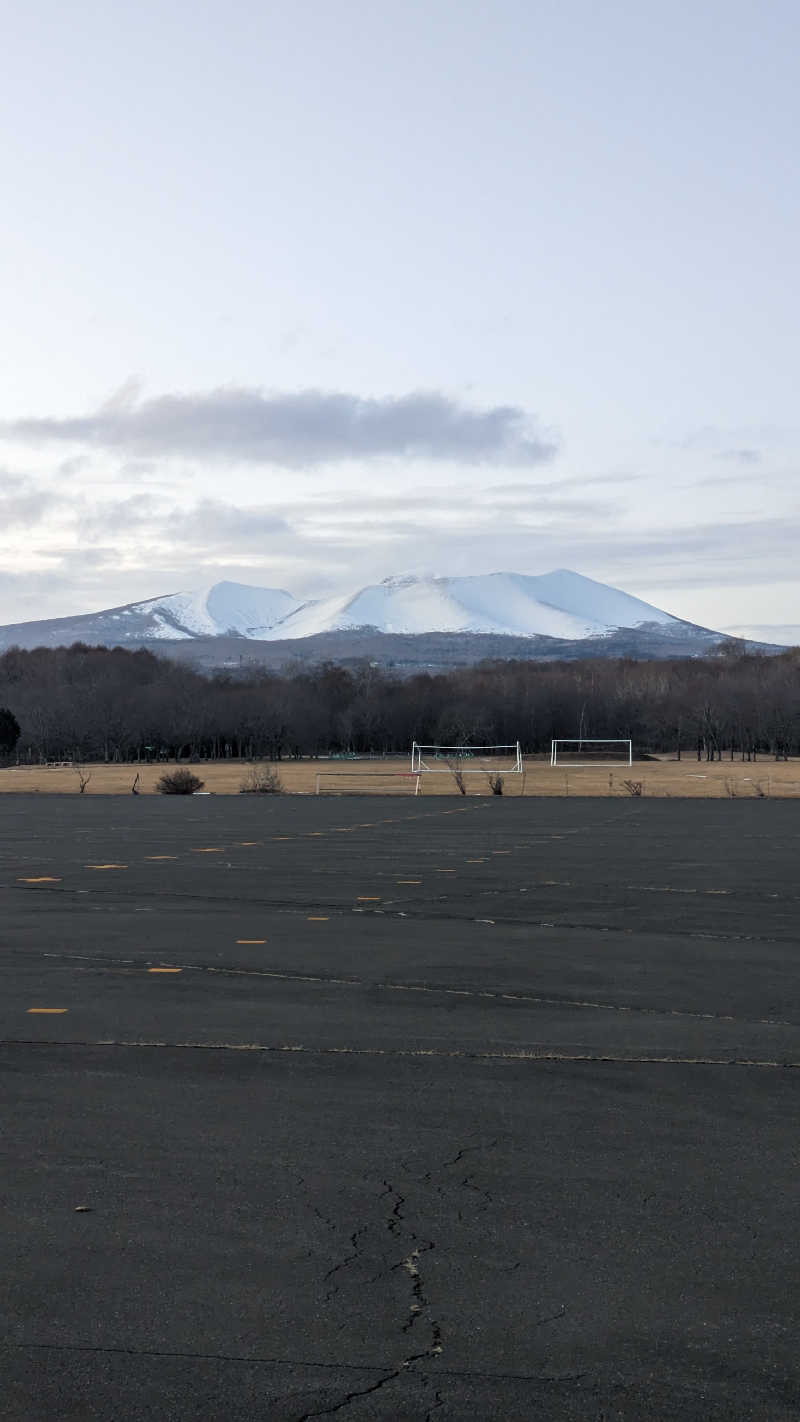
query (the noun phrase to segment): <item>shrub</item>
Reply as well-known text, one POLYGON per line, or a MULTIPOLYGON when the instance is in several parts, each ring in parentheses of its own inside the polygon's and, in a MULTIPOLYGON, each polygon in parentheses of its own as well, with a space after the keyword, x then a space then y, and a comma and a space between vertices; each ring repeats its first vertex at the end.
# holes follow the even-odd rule
POLYGON ((492 794, 502 796, 504 791, 504 783, 503 776, 498 773, 489 774, 488 781, 492 794))
POLYGON ((186 768, 179 768, 174 771, 166 773, 160 777, 156 784, 156 791, 161 794, 190 795, 203 788, 204 782, 186 768))
POLYGON ((467 793, 463 772, 457 765, 450 763, 449 767, 458 790, 461 795, 466 795, 467 793))
POLYGON ((253 766, 240 785, 239 793, 246 794, 278 794, 283 793, 284 787, 277 770, 273 767, 253 766))

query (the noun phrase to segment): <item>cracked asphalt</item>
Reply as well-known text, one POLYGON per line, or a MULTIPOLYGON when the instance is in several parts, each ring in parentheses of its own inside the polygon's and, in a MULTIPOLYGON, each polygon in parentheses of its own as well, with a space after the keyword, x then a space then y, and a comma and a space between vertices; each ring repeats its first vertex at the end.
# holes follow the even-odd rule
POLYGON ((460 1419, 653 1422, 800 1418, 800 1366, 797 1361, 800 988, 798 933, 800 822, 793 802, 584 800, 12 797, 0 799, 0 1150, 5 1228, 0 1235, 2 1416, 11 1419, 307 1422, 314 1417, 450 1422, 460 1419))

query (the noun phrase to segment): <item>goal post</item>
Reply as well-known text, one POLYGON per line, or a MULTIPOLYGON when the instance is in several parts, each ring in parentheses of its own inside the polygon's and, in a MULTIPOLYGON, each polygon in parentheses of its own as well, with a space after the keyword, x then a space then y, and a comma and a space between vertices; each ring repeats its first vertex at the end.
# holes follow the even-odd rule
POLYGON ((317 796, 326 794, 347 795, 379 794, 392 795, 401 794, 415 796, 420 795, 420 773, 322 770, 316 773, 315 792, 317 796))
POLYGON ((632 765, 632 741, 628 739, 560 738, 551 740, 551 766, 562 768, 613 768, 621 765, 628 766, 632 765))
POLYGON ((523 772, 523 760, 520 742, 498 745, 475 746, 471 745, 420 744, 415 741, 412 745, 411 760, 411 773, 451 773, 455 769, 465 773, 491 773, 516 774, 523 772))

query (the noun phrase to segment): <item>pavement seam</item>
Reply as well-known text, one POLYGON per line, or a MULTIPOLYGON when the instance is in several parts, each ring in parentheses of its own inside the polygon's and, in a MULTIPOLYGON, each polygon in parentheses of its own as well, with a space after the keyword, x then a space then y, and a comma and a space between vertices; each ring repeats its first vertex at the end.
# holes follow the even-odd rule
POLYGON ((342 1046, 314 1047, 301 1044, 282 1044, 116 1039, 76 1040, 0 1038, 0 1047, 69 1048, 87 1050, 106 1047, 120 1049, 236 1052, 269 1055, 341 1056, 482 1061, 521 1061, 535 1063, 571 1063, 637 1065, 664 1065, 774 1069, 788 1070, 800 1067, 800 1061, 735 1057, 713 1057, 645 1056, 524 1050, 499 1052, 424 1048, 387 1048, 342 1046))
MULTIPOLYGON (((233 977, 261 977, 271 980, 336 987, 352 987, 375 991, 418 993, 428 995, 446 995, 502 1002, 524 1003, 572 1009, 685 1018, 696 1020, 735 1023, 745 1026, 772 1026, 790 1028, 800 1025, 787 1019, 761 1018, 752 1019, 727 1013, 675 1008, 664 1008, 635 1004, 621 1004, 598 1000, 564 998, 495 989, 457 988, 445 985, 406 983, 307 973, 293 973, 275 969, 253 969, 190 963, 182 966, 187 971, 233 977)), ((50 960, 90 962, 100 967, 140 966, 152 972, 147 958, 140 965, 129 959, 111 959, 93 955, 43 953, 50 960)))
MULTIPOLYGON (((0 1344, 0 1349, 31 1350, 57 1352, 72 1352, 201 1361, 229 1362, 255 1366, 270 1366, 358 1372, 385 1372, 386 1365, 337 1362, 321 1362, 304 1359, 280 1358, 229 1354, 205 1353, 124 1347, 120 1345, 98 1345, 67 1343, 46 1343, 4 1339, 0 1344)), ((438 1375, 456 1378, 481 1378, 489 1380, 552 1383, 556 1384, 577 1381, 586 1375, 582 1372, 557 1375, 496 1372, 474 1369, 437 1368, 438 1375)))

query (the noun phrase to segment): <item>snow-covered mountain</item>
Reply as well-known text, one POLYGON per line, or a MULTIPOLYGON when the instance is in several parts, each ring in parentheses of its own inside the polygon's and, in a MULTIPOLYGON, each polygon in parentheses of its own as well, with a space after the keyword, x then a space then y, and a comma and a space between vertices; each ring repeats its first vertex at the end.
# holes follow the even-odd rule
POLYGON ((565 569, 537 576, 509 573, 456 577, 400 575, 334 598, 302 602, 286 591, 221 582, 201 592, 180 592, 90 614, 0 627, 0 648, 11 646, 63 645, 78 640, 102 646, 159 641, 182 641, 231 636, 260 641, 294 640, 326 633, 369 629, 385 634, 472 633, 575 640, 604 635, 621 628, 655 627, 667 630, 690 626, 637 598, 565 569))
POLYGON ((679 620, 627 594, 566 570, 535 576, 507 573, 460 577, 395 576, 345 596, 303 604, 287 615, 268 636, 272 638, 299 638, 326 632, 369 627, 386 633, 469 632, 530 636, 537 635, 574 639, 603 634, 619 627, 635 627, 645 623, 676 624, 679 620))

